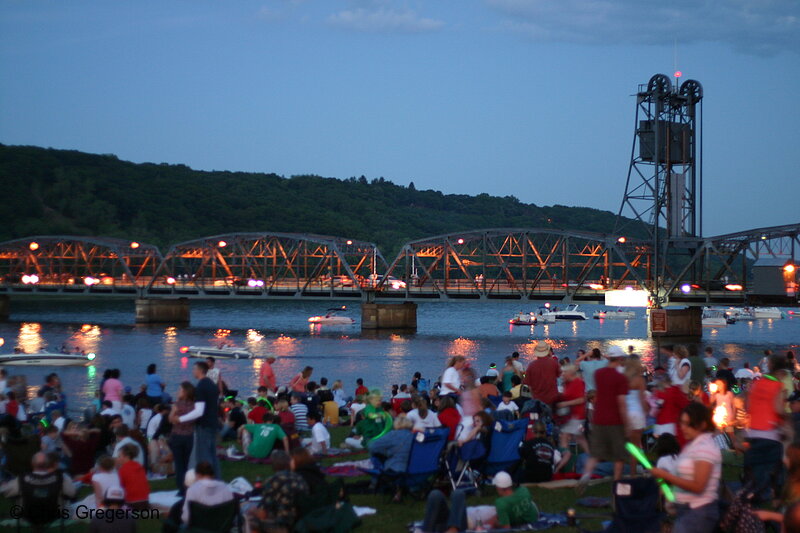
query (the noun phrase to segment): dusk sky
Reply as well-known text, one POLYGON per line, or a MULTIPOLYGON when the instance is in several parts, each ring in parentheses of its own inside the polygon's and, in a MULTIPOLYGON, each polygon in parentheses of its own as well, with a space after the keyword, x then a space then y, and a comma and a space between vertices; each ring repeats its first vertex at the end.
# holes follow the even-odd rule
POLYGON ((794 0, 444 0, 78 1, 0 0, 0 142, 109 153, 134 162, 183 163, 197 169, 273 172, 287 176, 306 173, 342 178, 364 175, 451 193, 514 195, 524 202, 588 206, 617 212, 623 194, 633 138, 635 101, 631 95, 656 72, 671 75, 676 68, 704 85, 705 234, 800 222, 798 183, 800 173, 800 1, 794 0))

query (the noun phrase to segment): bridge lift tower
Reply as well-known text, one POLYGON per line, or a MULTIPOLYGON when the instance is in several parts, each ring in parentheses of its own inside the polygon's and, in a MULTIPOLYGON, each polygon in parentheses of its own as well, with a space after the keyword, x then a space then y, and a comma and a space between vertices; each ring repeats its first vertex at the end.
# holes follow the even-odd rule
POLYGON ((657 308, 664 300, 667 268, 681 268, 692 263, 702 236, 702 85, 694 80, 687 80, 679 85, 680 73, 676 72, 676 83, 664 74, 655 74, 646 85, 641 85, 636 96, 636 126, 625 192, 617 219, 615 233, 623 236, 630 221, 622 218, 626 216, 645 227, 652 243, 652 294, 657 308))

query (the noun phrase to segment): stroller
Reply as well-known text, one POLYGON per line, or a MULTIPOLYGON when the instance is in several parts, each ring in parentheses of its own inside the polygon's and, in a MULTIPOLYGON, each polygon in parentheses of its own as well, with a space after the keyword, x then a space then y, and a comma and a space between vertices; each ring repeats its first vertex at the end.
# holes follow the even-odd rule
POLYGON ((486 457, 487 452, 481 440, 476 439, 464 443, 462 446, 454 446, 447 455, 446 463, 447 475, 453 490, 459 489, 471 492, 479 489, 479 482, 480 474, 474 466, 486 457))

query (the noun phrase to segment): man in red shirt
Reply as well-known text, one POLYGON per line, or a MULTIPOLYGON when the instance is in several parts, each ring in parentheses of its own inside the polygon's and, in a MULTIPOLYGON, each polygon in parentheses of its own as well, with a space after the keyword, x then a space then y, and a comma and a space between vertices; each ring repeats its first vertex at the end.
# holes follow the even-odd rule
POLYGON ((248 403, 251 408, 247 415, 247 419, 251 421, 251 423, 255 424, 259 424, 263 423, 263 415, 269 412, 266 406, 266 400, 256 400, 252 397, 248 399, 248 403))
POLYGON ((536 346, 533 354, 535 357, 526 370, 525 377, 523 383, 529 387, 531 392, 532 398, 537 399, 551 406, 551 408, 558 398, 557 379, 561 373, 561 368, 556 358, 552 357, 552 348, 544 341, 539 341, 536 346))
POLYGON ((369 394, 369 390, 365 385, 364 387, 364 382, 362 378, 358 378, 356 381, 357 385, 355 392, 355 397, 357 398, 360 396, 365 397, 369 394))
POLYGON ((273 356, 267 356, 260 369, 260 386, 265 386, 269 391, 274 392, 277 390, 276 377, 272 365, 277 359, 273 356))
POLYGON ((627 417, 626 397, 629 387, 627 378, 617 370, 622 366, 626 355, 620 347, 612 346, 607 352, 610 361, 607 366, 596 371, 595 375, 596 385, 596 396, 590 441, 590 457, 586 464, 585 470, 577 488, 578 492, 583 492, 595 468, 600 460, 614 462, 614 480, 619 479, 622 475, 624 463, 627 457, 625 442, 629 429, 627 417))

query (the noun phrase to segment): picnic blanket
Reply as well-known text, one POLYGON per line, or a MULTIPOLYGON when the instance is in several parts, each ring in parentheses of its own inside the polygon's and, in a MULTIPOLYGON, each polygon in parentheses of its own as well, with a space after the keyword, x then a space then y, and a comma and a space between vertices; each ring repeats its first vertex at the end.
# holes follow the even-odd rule
MULTIPOLYGON (((217 448, 217 456, 220 460, 227 461, 246 461, 255 464, 271 464, 271 460, 267 457, 259 459, 239 454, 232 457, 228 455, 226 448, 217 448)), ((344 449, 332 448, 324 455, 317 455, 316 458, 335 457, 344 457, 356 455, 364 453, 364 450, 356 451, 344 449)))
POLYGON ((365 474, 363 469, 368 469, 373 467, 372 462, 368 459, 357 461, 350 461, 335 463, 327 467, 321 468, 322 472, 329 476, 338 477, 357 477, 364 476, 365 474))

